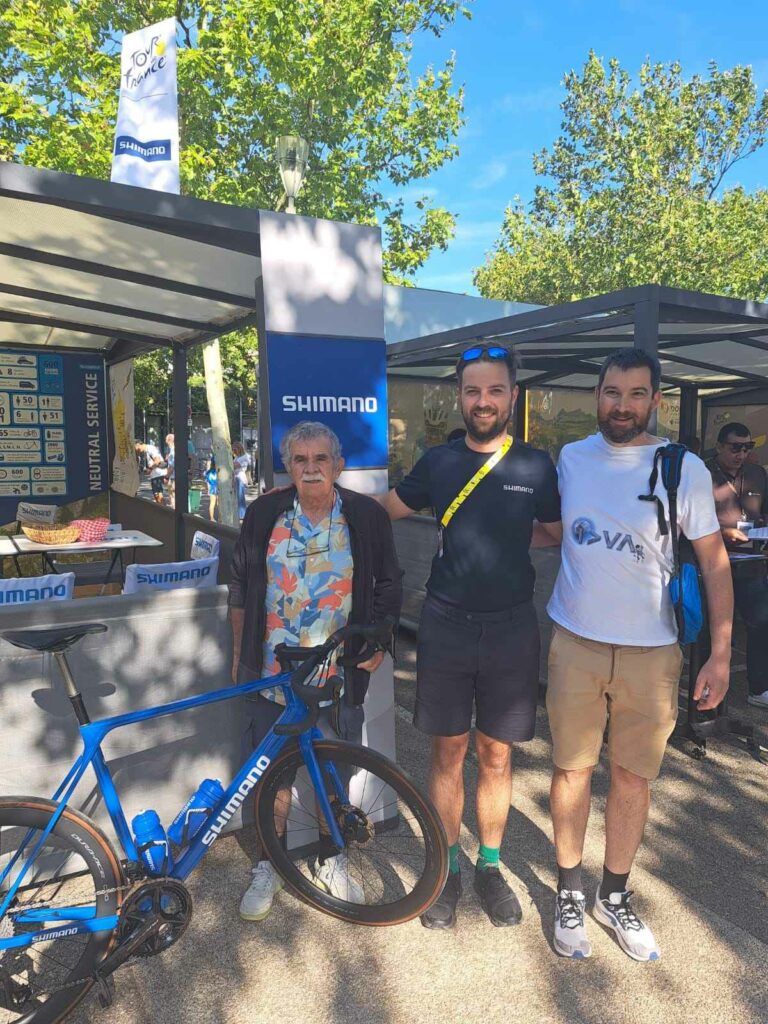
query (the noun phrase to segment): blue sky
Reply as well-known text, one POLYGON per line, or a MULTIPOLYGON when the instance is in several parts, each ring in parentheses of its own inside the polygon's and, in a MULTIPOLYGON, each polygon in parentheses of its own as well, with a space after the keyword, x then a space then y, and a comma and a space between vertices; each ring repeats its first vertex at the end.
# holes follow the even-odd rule
MULTIPOLYGON (((743 0, 729 4, 708 0, 663 3, 656 0, 555 0, 537 3, 525 0, 474 0, 472 20, 461 19, 439 39, 423 37, 415 47, 413 65, 415 72, 430 62, 441 63, 451 49, 457 54, 456 82, 465 84, 465 112, 467 123, 460 136, 460 156, 423 183, 413 183, 403 194, 410 200, 425 192, 458 215, 457 234, 446 253, 436 253, 421 270, 415 282, 422 287, 473 293, 472 272, 496 240, 505 207, 516 194, 529 201, 535 182, 530 156, 559 135, 563 74, 582 67, 591 47, 607 59, 614 56, 634 75, 647 56, 656 61, 680 60, 685 76, 705 72, 711 58, 722 68, 751 63, 759 89, 768 89, 768 22, 765 3, 743 0)), ((768 187, 768 146, 732 170, 725 184, 742 183, 746 188, 768 187)))

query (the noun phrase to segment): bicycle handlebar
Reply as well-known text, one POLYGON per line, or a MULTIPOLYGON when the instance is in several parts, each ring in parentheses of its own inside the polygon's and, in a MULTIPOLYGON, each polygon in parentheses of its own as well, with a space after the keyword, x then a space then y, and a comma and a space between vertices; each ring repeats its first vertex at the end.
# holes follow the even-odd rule
POLYGON ((292 673, 290 686, 295 696, 308 706, 309 712, 305 719, 292 725, 275 725, 274 730, 277 735, 298 735, 316 724, 321 702, 338 699, 342 684, 339 676, 332 676, 321 687, 303 684, 331 653, 348 639, 358 636, 366 641, 364 648, 356 655, 338 659, 339 665, 354 666, 363 663, 378 651, 388 649, 394 623, 387 621, 369 626, 349 625, 338 630, 322 644, 312 648, 294 647, 281 643, 275 649, 281 666, 292 661, 305 662, 292 673))

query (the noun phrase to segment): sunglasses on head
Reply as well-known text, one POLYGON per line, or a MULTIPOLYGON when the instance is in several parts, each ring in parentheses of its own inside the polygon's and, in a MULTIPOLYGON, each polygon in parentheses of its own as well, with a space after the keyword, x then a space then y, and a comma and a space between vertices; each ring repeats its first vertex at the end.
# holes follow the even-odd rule
POLYGON ((485 353, 489 359, 498 360, 504 360, 510 358, 510 353, 506 348, 499 346, 487 346, 482 345, 469 348, 462 353, 460 358, 462 362, 466 363, 474 361, 481 358, 485 353))
POLYGON ((756 445, 756 441, 750 441, 748 442, 726 442, 727 445, 734 454, 743 451, 748 452, 754 449, 756 445))

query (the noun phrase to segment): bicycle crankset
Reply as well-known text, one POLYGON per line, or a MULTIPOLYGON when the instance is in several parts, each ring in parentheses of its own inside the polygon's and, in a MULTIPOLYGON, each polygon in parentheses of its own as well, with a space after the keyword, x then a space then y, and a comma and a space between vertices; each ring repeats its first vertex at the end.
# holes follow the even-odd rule
POLYGON ((165 878, 147 882, 130 892, 121 909, 118 931, 118 949, 124 943, 130 943, 140 930, 150 922, 158 920, 160 925, 148 939, 131 950, 131 955, 145 957, 157 955, 172 946, 181 936, 188 926, 192 913, 192 901, 190 893, 181 882, 165 878))

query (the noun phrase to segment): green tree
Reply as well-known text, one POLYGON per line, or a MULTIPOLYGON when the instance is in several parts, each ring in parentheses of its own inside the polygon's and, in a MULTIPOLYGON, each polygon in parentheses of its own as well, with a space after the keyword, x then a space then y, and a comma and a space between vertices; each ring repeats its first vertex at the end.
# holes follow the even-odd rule
POLYGON ((553 145, 533 156, 534 171, 543 179, 527 208, 518 200, 506 210, 500 236, 484 265, 475 271, 475 283, 484 296, 550 304, 638 284, 652 283, 764 299, 768 293, 768 191, 748 192, 738 185, 728 188, 724 182, 732 168, 765 145, 768 128, 768 93, 758 96, 750 66, 721 71, 713 61, 707 75, 685 79, 680 64, 643 64, 636 86, 616 59, 605 63, 591 52, 582 72, 565 75, 562 132, 553 145))
MULTIPOLYGON (((445 248, 453 234, 454 218, 448 211, 419 199, 412 219, 395 193, 408 183, 420 181, 457 154, 456 136, 462 121, 463 91, 455 86, 453 56, 437 67, 412 70, 413 41, 421 32, 440 36, 447 25, 468 12, 459 0, 226 0, 3 0, 0 9, 0 158, 108 179, 117 110, 121 35, 170 16, 177 17, 182 193, 245 207, 281 208, 282 192, 273 151, 277 135, 299 133, 310 141, 309 173, 297 202, 299 213, 365 224, 380 223, 384 232, 385 272, 389 281, 404 281, 420 267, 435 248, 445 248)), ((223 361, 233 384, 245 390, 254 385, 254 336, 238 334, 222 339, 223 361)), ((161 357, 145 365, 143 380, 162 391, 164 362, 161 357)))

